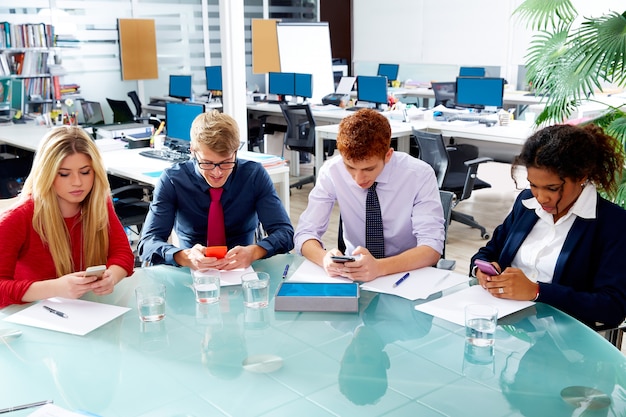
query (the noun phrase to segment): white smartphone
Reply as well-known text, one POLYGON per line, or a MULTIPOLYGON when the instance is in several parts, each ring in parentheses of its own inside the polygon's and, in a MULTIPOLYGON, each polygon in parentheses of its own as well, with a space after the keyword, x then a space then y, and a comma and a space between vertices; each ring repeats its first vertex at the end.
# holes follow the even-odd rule
POLYGON ((85 272, 85 276, 96 276, 99 278, 101 278, 103 274, 106 269, 106 265, 98 265, 96 266, 92 266, 87 268, 85 272))

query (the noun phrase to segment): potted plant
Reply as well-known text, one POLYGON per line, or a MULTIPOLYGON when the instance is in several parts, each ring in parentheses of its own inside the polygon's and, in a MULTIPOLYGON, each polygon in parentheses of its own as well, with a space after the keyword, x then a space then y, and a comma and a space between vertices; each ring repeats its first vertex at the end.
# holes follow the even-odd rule
MULTIPOLYGON (((602 83, 607 82, 622 88, 626 87, 626 10, 621 13, 609 11, 601 17, 591 18, 583 18, 580 25, 575 24, 578 13, 571 0, 526 0, 513 12, 537 33, 533 36, 526 59, 527 79, 537 93, 545 96, 545 107, 536 120, 537 125, 565 121, 581 102, 593 96, 595 92, 602 91, 602 83)), ((616 106, 607 106, 607 111, 592 122, 602 127, 609 134, 619 140, 626 149, 626 114, 624 110, 625 100, 616 106)), ((617 195, 612 197, 621 207, 626 207, 626 175, 622 175, 623 182, 617 195)))

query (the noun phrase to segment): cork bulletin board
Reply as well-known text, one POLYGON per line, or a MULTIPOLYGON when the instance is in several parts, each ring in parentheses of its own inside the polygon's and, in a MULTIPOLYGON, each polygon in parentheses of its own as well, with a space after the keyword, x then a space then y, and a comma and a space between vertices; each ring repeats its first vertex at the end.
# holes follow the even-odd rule
POLYGON ((252 55, 253 73, 258 74, 270 72, 278 72, 281 70, 278 45, 277 29, 276 28, 278 20, 272 19, 252 19, 252 55))
POLYGON ((123 80, 134 80, 157 79, 158 73, 156 39, 155 21, 152 19, 118 19, 118 28, 120 48, 121 71, 123 80))

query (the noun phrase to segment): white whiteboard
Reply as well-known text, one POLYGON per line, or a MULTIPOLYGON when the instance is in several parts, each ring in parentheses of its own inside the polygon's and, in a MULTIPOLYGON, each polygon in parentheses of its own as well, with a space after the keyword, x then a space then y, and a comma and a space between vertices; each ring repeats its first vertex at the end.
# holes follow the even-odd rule
POLYGON ((320 103, 323 96, 334 92, 334 84, 329 27, 327 22, 320 23, 277 23, 277 34, 281 72, 311 73, 313 77, 313 91, 311 103, 320 103))

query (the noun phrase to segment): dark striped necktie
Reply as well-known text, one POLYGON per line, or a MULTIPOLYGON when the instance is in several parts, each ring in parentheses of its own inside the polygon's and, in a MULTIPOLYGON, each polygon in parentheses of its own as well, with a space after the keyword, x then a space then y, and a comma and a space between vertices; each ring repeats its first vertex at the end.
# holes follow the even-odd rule
POLYGON ((376 191, 377 182, 375 182, 368 190, 366 201, 366 211, 365 215, 366 229, 366 247, 373 256, 378 259, 384 257, 384 241, 382 215, 378 197, 376 191))

